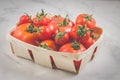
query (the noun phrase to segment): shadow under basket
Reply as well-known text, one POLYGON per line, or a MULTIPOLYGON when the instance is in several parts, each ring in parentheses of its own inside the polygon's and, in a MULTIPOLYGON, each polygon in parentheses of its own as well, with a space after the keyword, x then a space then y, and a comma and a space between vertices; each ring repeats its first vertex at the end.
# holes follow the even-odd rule
POLYGON ((101 28, 97 27, 95 28, 94 29, 94 34, 97 38, 95 43, 89 47, 86 51, 78 53, 73 53, 69 54, 71 53, 59 52, 45 49, 29 44, 24 42, 13 37, 11 34, 13 32, 14 28, 12 28, 12 30, 8 33, 7 38, 7 39, 10 43, 11 49, 13 54, 20 57, 30 60, 34 61, 34 62, 43 66, 49 67, 53 69, 59 69, 72 72, 77 73, 79 73, 86 65, 89 61, 93 60, 100 47, 100 42, 101 44, 103 34, 103 30, 101 28))

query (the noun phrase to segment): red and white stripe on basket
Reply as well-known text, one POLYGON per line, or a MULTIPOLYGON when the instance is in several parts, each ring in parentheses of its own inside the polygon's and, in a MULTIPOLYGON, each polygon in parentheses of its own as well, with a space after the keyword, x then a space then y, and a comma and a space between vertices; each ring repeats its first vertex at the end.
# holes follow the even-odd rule
POLYGON ((98 47, 95 47, 94 52, 93 50, 92 56, 90 60, 93 60, 95 56, 95 54, 97 50, 98 47))

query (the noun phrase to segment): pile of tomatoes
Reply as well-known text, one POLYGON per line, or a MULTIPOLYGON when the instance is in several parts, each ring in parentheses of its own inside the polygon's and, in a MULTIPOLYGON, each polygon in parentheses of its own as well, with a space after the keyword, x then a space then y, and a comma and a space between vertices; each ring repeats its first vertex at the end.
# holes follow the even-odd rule
POLYGON ((22 15, 19 20, 17 24, 16 28, 11 35, 18 39, 30 44, 47 49, 56 51, 65 52, 75 53, 84 51, 92 45, 96 40, 93 34, 94 30, 93 28, 96 27, 96 22, 92 15, 86 14, 79 14, 76 18, 75 22, 73 22, 66 14, 66 17, 63 17, 59 15, 55 15, 49 16, 49 14, 45 13, 44 10, 41 10, 41 12, 36 14, 34 17, 29 16, 31 15, 26 14, 22 15))

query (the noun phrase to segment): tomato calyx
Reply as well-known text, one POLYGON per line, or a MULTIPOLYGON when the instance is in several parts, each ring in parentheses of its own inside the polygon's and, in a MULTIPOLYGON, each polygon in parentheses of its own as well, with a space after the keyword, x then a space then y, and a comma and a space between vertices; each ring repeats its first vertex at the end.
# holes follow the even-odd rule
POLYGON ((27 13, 24 13, 25 15, 29 17, 30 21, 32 21, 31 18, 32 16, 27 13))
POLYGON ((74 50, 79 50, 80 48, 80 42, 79 44, 76 40, 74 41, 73 41, 71 45, 74 50))
POLYGON ((47 49, 48 49, 48 46, 45 44, 40 44, 40 47, 47 49))
POLYGON ((70 20, 67 14, 66 16, 63 21, 63 22, 57 24, 60 26, 67 26, 70 20), (68 20, 68 21, 67 22, 67 20, 68 20))
POLYGON ((95 38, 95 36, 93 34, 94 30, 90 30, 90 36, 91 38, 95 38))
POLYGON ((86 29, 86 26, 84 25, 82 26, 78 26, 78 30, 76 31, 78 36, 82 37, 86 35, 87 32, 90 32, 90 36, 91 38, 95 38, 95 36, 93 34, 94 30, 86 29))
POLYGON ((89 30, 91 29, 87 30, 87 32, 90 32, 90 36, 91 38, 95 38, 95 36, 93 34, 94 30, 89 30))
POLYGON ((37 17, 37 21, 39 21, 43 18, 42 17, 47 15, 47 13, 45 13, 43 9, 41 9, 41 13, 37 13, 36 15, 37 17))
POLYGON ((36 30, 33 24, 30 24, 27 28, 27 32, 33 33, 34 32, 38 33, 41 32, 42 28, 40 27, 39 26, 36 30))
POLYGON ((42 29, 41 27, 38 27, 36 31, 38 33, 40 33, 42 29))
POLYGON ((31 32, 30 33, 36 32, 36 31, 33 24, 30 24, 27 28, 27 32, 31 32))
POLYGON ((57 40, 61 39, 62 37, 66 32, 59 32, 55 35, 57 36, 57 40))
POLYGON ((91 20, 92 15, 89 15, 84 17, 86 20, 92 21, 91 20))
POLYGON ((78 30, 76 31, 78 36, 80 36, 81 37, 86 35, 86 32, 89 30, 86 30, 85 25, 81 26, 78 26, 78 30))
POLYGON ((51 48, 46 45, 48 44, 43 43, 45 44, 40 44, 40 48, 41 47, 45 49, 52 50, 51 48))

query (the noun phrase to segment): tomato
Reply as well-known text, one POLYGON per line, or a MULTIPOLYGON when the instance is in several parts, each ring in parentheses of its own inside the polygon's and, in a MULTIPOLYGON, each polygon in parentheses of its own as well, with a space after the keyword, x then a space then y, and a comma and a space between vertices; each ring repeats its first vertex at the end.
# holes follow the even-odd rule
POLYGON ((94 18, 93 19, 92 15, 86 14, 79 14, 76 19, 76 24, 86 25, 86 27, 90 28, 94 28, 96 24, 96 22, 94 18))
POLYGON ((74 22, 73 21, 69 19, 68 15, 67 14, 65 18, 64 18, 60 16, 55 15, 55 16, 52 17, 52 21, 57 21, 59 26, 68 26, 66 25, 73 26, 74 24, 74 22))
POLYGON ((56 46, 54 41, 49 39, 50 40, 45 40, 39 43, 41 44, 39 46, 46 49, 52 50, 56 50, 56 46))
POLYGON ((47 13, 46 15, 45 13, 42 9, 42 12, 37 14, 32 20, 35 26, 47 26, 51 20, 50 18, 46 17, 47 13))
POLYGON ((85 49, 84 45, 81 44, 75 41, 73 42, 67 43, 61 46, 59 50, 61 52, 68 52, 73 53, 82 52, 86 50, 86 47, 85 49))
POLYGON ((70 32, 72 28, 74 25, 73 21, 71 21, 68 17, 68 16, 67 14, 63 21, 58 23, 59 24, 59 28, 58 29, 63 32, 70 32))
POLYGON ((86 32, 85 36, 80 37, 79 42, 83 44, 87 43, 86 42, 90 37, 90 32, 86 32))
POLYGON ((58 29, 58 22, 53 20, 54 21, 51 21, 48 25, 48 26, 53 34, 55 34, 57 29, 58 29))
POLYGON ((56 21, 60 23, 61 22, 63 22, 64 18, 59 15, 55 15, 52 17, 52 21, 56 21))
POLYGON ((38 31, 37 32, 39 36, 39 40, 43 40, 50 39, 52 37, 52 33, 49 27, 47 26, 40 26, 42 27, 38 27, 38 31))
POLYGON ((16 38, 25 42, 33 45, 37 45, 37 43, 36 43, 38 40, 38 36, 36 32, 33 31, 37 29, 34 29, 37 27, 29 23, 24 23, 26 24, 22 24, 17 27, 16 28, 14 31, 12 35, 16 38))
POLYGON ((40 20, 39 21, 38 17, 34 17, 32 20, 34 24, 34 25, 39 26, 47 26, 49 24, 50 20, 50 19, 45 17, 44 15, 43 18, 42 16, 40 20))
POLYGON ((86 48, 88 48, 93 44, 95 43, 95 39, 94 39, 90 37, 87 41, 86 40, 84 44, 86 48))
POLYGON ((58 26, 58 28, 56 28, 55 32, 54 30, 54 34, 58 33, 59 31, 64 32, 65 32, 69 33, 71 30, 73 26, 65 25, 67 26, 58 26))
POLYGON ((70 37, 73 39, 78 40, 82 37, 86 35, 87 31, 88 31, 84 25, 83 26, 81 25, 76 25, 73 27, 72 28, 70 32, 70 37))
POLYGON ((69 41, 69 37, 68 33, 64 32, 58 32, 55 36, 55 41, 57 44, 62 45, 69 41))
POLYGON ((62 32, 70 32, 72 27, 73 27, 74 23, 74 22, 68 19, 67 16, 64 18, 60 16, 53 16, 51 21, 48 26, 49 26, 52 31, 54 34, 58 33, 58 29, 62 32))
POLYGON ((86 48, 90 47, 95 41, 94 39, 94 35, 92 33, 94 30, 87 29, 83 24, 83 26, 79 25, 75 25, 72 29, 70 33, 70 37, 74 40, 76 40, 83 44, 83 46, 84 44, 86 48))
POLYGON ((55 35, 57 28, 58 30, 59 24, 60 23, 62 22, 64 18, 63 18, 60 16, 55 15, 55 16, 52 17, 51 21, 48 25, 48 26, 51 30, 53 34, 54 33, 55 35))
POLYGON ((95 30, 88 30, 90 31, 86 32, 85 36, 80 37, 79 42, 83 44, 86 48, 89 48, 96 40, 94 39, 96 39, 94 35, 93 36, 93 31, 95 30))
POLYGON ((20 25, 26 23, 30 23, 31 21, 31 15, 30 17, 27 13, 26 15, 22 15, 19 20, 18 25, 20 25))

